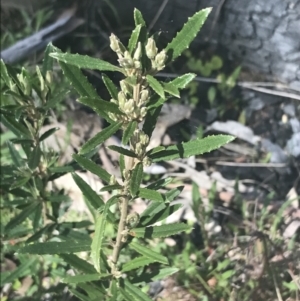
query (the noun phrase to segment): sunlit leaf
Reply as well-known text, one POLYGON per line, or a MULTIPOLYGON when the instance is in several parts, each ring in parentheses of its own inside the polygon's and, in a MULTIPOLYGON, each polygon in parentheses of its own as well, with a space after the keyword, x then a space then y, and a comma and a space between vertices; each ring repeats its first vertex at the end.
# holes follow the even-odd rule
POLYGON ((165 96, 164 89, 160 82, 157 79, 150 75, 147 75, 146 78, 149 85, 161 98, 165 100, 165 96))
POLYGON ((142 26, 142 24, 138 24, 132 32, 131 36, 128 43, 128 50, 132 55, 133 53, 133 52, 136 48, 139 38, 140 33, 142 26))
POLYGON ((122 124, 122 122, 116 122, 118 123, 114 123, 104 129, 89 140, 82 146, 79 152, 81 155, 85 154, 91 151, 106 140, 112 136, 115 132, 121 128, 122 124))
POLYGON ((72 244, 68 241, 64 242, 48 242, 31 244, 24 247, 19 250, 20 253, 37 254, 43 255, 46 254, 58 254, 83 252, 90 251, 90 241, 72 241, 72 244))
POLYGON ((118 99, 118 89, 110 78, 105 74, 103 74, 102 77, 102 79, 110 95, 113 99, 118 99))
POLYGON ((158 226, 153 226, 142 228, 134 228, 129 231, 130 236, 145 238, 151 239, 154 238, 159 238, 166 237, 177 234, 184 231, 192 229, 190 228, 192 227, 183 223, 172 223, 174 224, 169 224, 158 226))
POLYGON ((98 164, 94 163, 93 161, 89 159, 84 157, 77 154, 73 154, 73 159, 81 166, 87 170, 98 176, 99 178, 108 183, 109 183, 111 175, 104 169, 98 164))
POLYGON ((226 144, 234 140, 234 137, 227 135, 219 135, 215 136, 209 136, 202 139, 198 139, 192 140, 188 142, 169 146, 162 150, 157 151, 155 148, 149 151, 147 155, 153 162, 164 161, 172 160, 180 158, 187 158, 194 155, 198 155, 209 152, 213 150, 217 149, 226 144))
POLYGON ((168 57, 167 62, 171 62, 179 56, 180 56, 183 51, 188 48, 190 44, 194 39, 200 30, 208 16, 212 8, 206 8, 196 13, 191 17, 188 20, 177 34, 175 38, 169 43, 165 49, 167 53, 168 57))
POLYGON ((66 283, 70 283, 75 284, 83 282, 88 282, 97 281, 101 279, 110 277, 110 274, 100 274, 96 273, 98 274, 89 274, 70 276, 64 277, 62 280, 62 282, 66 283))
POLYGON ((105 205, 102 214, 97 218, 95 227, 95 231, 91 247, 91 258, 93 262, 94 266, 98 273, 101 273, 101 259, 100 252, 102 248, 103 238, 104 240, 104 235, 107 219, 108 214, 110 211, 109 209, 111 205, 112 205, 118 200, 118 196, 114 196, 108 200, 105 205))
POLYGON ((131 121, 127 126, 123 133, 122 142, 123 145, 126 145, 129 141, 131 137, 132 136, 134 131, 137 127, 137 122, 135 121, 131 121))
POLYGON ((65 53, 54 52, 49 55, 52 57, 67 64, 77 66, 75 67, 82 68, 104 71, 113 71, 122 72, 122 69, 107 62, 96 58, 94 58, 84 55, 65 53))
POLYGON ((122 267, 122 272, 127 272, 141 267, 146 266, 150 264, 155 262, 156 261, 145 256, 140 256, 126 262, 122 267))
POLYGON ((189 73, 185 74, 176 78, 173 81, 169 82, 178 89, 184 89, 196 76, 197 75, 192 73, 189 73))
POLYGON ((169 263, 168 259, 164 256, 156 252, 151 249, 146 247, 139 243, 133 242, 132 241, 129 245, 129 247, 133 249, 140 254, 147 257, 148 258, 154 260, 155 262, 159 262, 163 264, 167 264, 169 263))
POLYGON ((139 191, 141 182, 142 182, 143 174, 143 166, 142 162, 138 162, 132 172, 130 182, 130 191, 132 196, 136 196, 137 192, 139 191))
POLYGON ((120 154, 131 157, 135 158, 138 156, 135 153, 125 148, 113 145, 109 146, 108 147, 108 148, 119 153, 120 154))

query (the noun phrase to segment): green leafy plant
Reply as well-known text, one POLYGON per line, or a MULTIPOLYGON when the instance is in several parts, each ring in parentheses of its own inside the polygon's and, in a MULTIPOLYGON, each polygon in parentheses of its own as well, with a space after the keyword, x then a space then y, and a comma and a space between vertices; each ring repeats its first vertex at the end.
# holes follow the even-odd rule
POLYGON ((60 257, 76 271, 76 275, 65 275, 63 281, 74 295, 81 300, 151 300, 140 287, 151 281, 163 278, 178 271, 170 266, 169 259, 149 247, 149 240, 170 236, 192 228, 184 223, 165 224, 161 225, 157 224, 181 207, 170 203, 181 193, 182 185, 164 194, 158 191, 165 186, 167 182, 159 181, 143 187, 142 182, 143 168, 155 162, 165 161, 188 157, 212 151, 233 140, 233 137, 225 135, 211 136, 165 147, 160 146, 148 150, 149 142, 163 104, 171 96, 179 97, 179 91, 187 86, 194 78, 195 74, 185 74, 169 82, 162 82, 155 79, 155 74, 180 55, 190 44, 202 26, 211 9, 205 9, 192 16, 165 49, 158 51, 154 38, 148 36, 145 23, 139 10, 134 11, 135 28, 132 33, 126 48, 114 34, 110 35, 110 47, 117 54, 119 67, 102 60, 76 54, 63 53, 53 45, 48 46, 42 70, 36 68, 36 76, 32 76, 24 69, 18 74, 1 62, 1 76, 14 102, 1 108, 3 124, 18 137, 7 143, 12 163, 5 166, 5 180, 2 186, 7 195, 6 206, 16 206, 22 211, 4 226, 7 238, 12 230, 22 223, 30 224, 17 250, 19 254, 51 254, 60 257), (110 125, 84 143, 78 153, 73 155, 74 160, 66 166, 57 166, 56 154, 43 148, 43 140, 55 132, 55 127, 40 136, 40 131, 50 109, 61 100, 61 95, 53 95, 51 87, 52 81, 51 70, 54 59, 58 60, 64 73, 80 96, 77 101, 91 108, 110 125), (92 238, 87 230, 92 224, 87 220, 72 226, 61 220, 64 202, 69 199, 60 191, 55 192, 47 190, 47 184, 67 172, 72 172, 73 179, 82 192, 93 217, 92 238), (102 143, 117 132, 122 132, 122 146, 109 145, 110 149, 120 154, 120 169, 122 178, 118 179, 93 161, 92 157, 102 143), (121 73, 124 77, 120 82, 119 89, 108 76, 103 74, 102 79, 111 97, 110 101, 103 100, 81 72, 81 68, 121 73), (87 170, 99 177, 106 185, 101 191, 111 191, 111 198, 106 202, 74 171, 78 169, 87 170), (136 198, 141 198, 150 202, 143 213, 130 212, 130 206, 136 198), (155 263, 168 266, 154 271, 148 266, 155 263), (90 256, 84 259, 74 253, 89 252, 90 256), (130 258, 125 263, 124 258, 130 254, 130 258))

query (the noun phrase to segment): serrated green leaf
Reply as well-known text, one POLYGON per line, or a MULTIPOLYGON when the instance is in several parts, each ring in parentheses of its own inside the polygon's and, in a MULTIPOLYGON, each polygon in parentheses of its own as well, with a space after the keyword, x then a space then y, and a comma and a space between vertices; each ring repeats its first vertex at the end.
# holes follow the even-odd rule
POLYGON ((115 185, 109 185, 105 186, 99 190, 102 192, 109 191, 118 190, 123 188, 124 187, 118 184, 113 184, 115 185))
POLYGON ((111 119, 109 118, 107 113, 113 113, 117 114, 124 115, 119 109, 117 105, 111 102, 105 101, 98 97, 96 98, 84 97, 82 97, 76 100, 79 102, 93 109, 96 113, 110 122, 111 119))
POLYGON ((158 192, 157 191, 146 188, 140 188, 138 194, 139 197, 144 199, 149 200, 156 202, 165 202, 166 200, 165 196, 158 192))
POLYGON ((147 257, 148 258, 154 260, 155 262, 159 262, 163 264, 169 264, 169 263, 168 259, 164 256, 156 252, 151 249, 146 247, 139 243, 139 244, 135 242, 131 242, 129 245, 129 247, 133 249, 140 254, 147 257))
POLYGON ((116 100, 118 99, 118 90, 117 88, 111 79, 105 74, 103 74, 102 77, 102 79, 111 97, 116 100))
POLYGON ((164 100, 166 99, 163 86, 161 84, 157 79, 150 75, 148 75, 147 74, 146 79, 150 87, 164 100))
POLYGON ((53 69, 53 58, 50 57, 49 54, 54 51, 55 51, 55 47, 51 44, 53 43, 49 43, 46 48, 44 53, 44 57, 42 67, 42 74, 45 76, 47 72, 48 71, 52 71, 53 69))
POLYGON ((150 272, 145 272, 140 275, 134 277, 131 282, 134 283, 139 283, 144 282, 149 283, 153 281, 162 280, 160 279, 165 279, 169 276, 179 271, 179 269, 177 268, 171 267, 167 267, 165 268, 161 268, 157 271, 153 271, 149 273, 150 272))
POLYGON ((128 51, 132 54, 134 53, 132 52, 136 49, 139 38, 140 33, 142 26, 142 24, 138 24, 140 25, 137 25, 133 31, 132 30, 131 36, 128 43, 128 51))
POLYGON ((139 25, 146 26, 146 24, 143 18, 142 14, 138 9, 134 8, 134 16, 135 26, 137 27, 139 25))
POLYGON ((89 152, 95 148, 109 138, 122 127, 122 122, 116 122, 118 123, 114 123, 104 129, 89 140, 82 146, 79 152, 81 155, 85 154, 89 152))
POLYGON ((72 176, 76 184, 80 189, 86 199, 95 210, 97 210, 103 206, 104 206, 104 202, 100 196, 85 182, 82 178, 75 173, 72 173, 72 176))
POLYGON ((166 177, 168 178, 160 179, 148 185, 146 188, 154 190, 157 190, 162 188, 166 186, 171 183, 174 179, 171 177, 166 177))
POLYGON ((40 225, 40 223, 43 211, 43 204, 41 203, 39 203, 35 211, 35 213, 33 223, 33 228, 35 232, 36 232, 40 225))
POLYGON ((119 161, 120 167, 121 176, 123 177, 123 175, 125 168, 125 156, 121 154, 120 157, 119 161))
POLYGON ((169 82, 170 83, 162 83, 164 91, 178 98, 180 98, 180 94, 178 88, 176 86, 169 82))
POLYGON ((130 139, 133 134, 134 131, 137 127, 137 122, 135 121, 131 121, 127 126, 123 133, 122 142, 123 145, 127 145, 127 143, 128 143, 130 139))
POLYGON ((53 231, 56 226, 57 225, 53 223, 49 223, 51 224, 48 224, 44 227, 37 231, 30 237, 26 240, 26 244, 29 244, 33 242, 38 241, 40 237, 46 233, 48 234, 52 234, 53 231))
POLYGON ((58 130, 60 129, 59 127, 55 127, 53 128, 52 128, 48 130, 43 134, 40 136, 39 141, 41 142, 53 134, 58 130))
POLYGON ((183 206, 180 204, 178 204, 170 206, 163 203, 159 204, 155 203, 151 203, 147 208, 140 217, 140 221, 139 226, 144 227, 146 227, 163 220, 167 218, 183 206))
POLYGON ((117 146, 113 145, 109 146, 108 147, 108 148, 121 154, 127 156, 135 158, 138 156, 135 153, 129 150, 122 147, 117 146))
POLYGON ((110 211, 109 209, 111 205, 112 205, 118 200, 118 196, 113 196, 113 197, 109 199, 106 203, 104 207, 103 213, 97 218, 95 227, 95 231, 91 247, 91 258, 93 262, 95 268, 98 273, 101 273, 101 261, 100 252, 102 249, 102 245, 104 237, 105 230, 108 214, 110 211))
POLYGON ((106 71, 112 71, 121 72, 122 74, 123 70, 122 69, 107 62, 96 58, 94 58, 84 55, 66 53, 52 52, 54 53, 50 53, 50 56, 58 60, 67 64, 77 66, 75 67, 82 68, 95 70, 106 71))
POLYGON ((192 229, 190 228, 192 227, 183 223, 172 223, 174 224, 169 224, 158 226, 153 226, 142 228, 134 228, 129 231, 129 235, 136 237, 146 238, 150 239, 155 238, 159 238, 166 237, 177 234, 184 231, 192 229))
POLYGON ((155 148, 149 151, 147 154, 150 159, 152 159, 152 162, 165 161, 172 160, 180 158, 187 158, 194 155, 198 155, 209 152, 213 150, 217 149, 235 139, 233 136, 225 135, 218 135, 216 136, 212 135, 202 139, 198 139, 192 140, 188 142, 169 146, 162 150, 157 151, 155 148))
POLYGON ((119 287, 118 289, 123 297, 126 301, 133 301, 131 295, 125 291, 122 287, 119 287))
POLYGON ((130 180, 130 191, 132 196, 135 197, 138 192, 139 191, 143 176, 143 166, 142 162, 138 162, 132 172, 130 180))
POLYGON ((122 272, 124 273, 132 270, 137 269, 141 267, 146 266, 150 264, 155 262, 156 261, 152 259, 145 256, 139 256, 141 257, 137 257, 125 263, 122 267, 122 272))
MULTIPOLYGON (((162 108, 162 104, 157 105, 159 106, 155 106, 151 108, 148 108, 143 127, 143 132, 150 137, 152 136, 152 133, 154 129, 156 126, 157 120, 160 114, 162 108)), ((160 99, 158 95, 154 95, 157 96, 155 104, 160 103, 161 97, 160 99)))
POLYGON ((167 192, 166 192, 165 196, 167 201, 170 202, 172 202, 176 197, 180 195, 180 194, 184 188, 184 186, 179 186, 177 187, 172 189, 167 192))
POLYGON ((124 287, 125 291, 131 295, 135 301, 152 301, 148 295, 147 295, 143 292, 137 287, 130 283, 128 279, 125 279, 124 282, 124 287))
POLYGON ((35 258, 30 258, 27 260, 10 273, 5 277, 0 277, 1 280, 0 285, 2 288, 3 286, 3 285, 7 283, 11 283, 18 279, 25 276, 26 274, 26 273, 30 267, 37 264, 37 259, 35 258))
POLYGON ((31 178, 31 176, 27 176, 29 177, 24 177, 16 179, 12 184, 10 187, 10 191, 11 190, 15 189, 19 187, 23 187, 31 178))
POLYGON ((7 225, 5 227, 5 231, 9 231, 21 223, 35 211, 38 206, 39 203, 35 202, 33 202, 26 207, 22 209, 22 210, 18 215, 11 219, 7 225))
POLYGON ((171 84, 177 88, 180 89, 184 89, 196 76, 196 74, 192 73, 188 73, 178 77, 169 83, 171 84))
POLYGON ((99 165, 95 163, 91 160, 77 154, 73 154, 73 158, 80 166, 96 175, 101 179, 106 182, 109 183, 111 175, 104 169, 99 165))
POLYGON ((17 136, 25 137, 29 139, 31 139, 31 135, 29 131, 24 125, 19 122, 18 122, 13 118, 14 117, 1 115, 1 122, 8 128, 17 136))
POLYGON ((71 284, 69 283, 75 284, 83 282, 88 282, 97 281, 101 279, 110 277, 112 275, 108 274, 86 274, 82 275, 68 276, 62 279, 62 282, 71 284))
POLYGON ((31 170, 35 170, 35 168, 39 165, 42 154, 41 150, 40 145, 38 145, 34 147, 30 155, 30 157, 28 161, 28 165, 31 170))
POLYGON ((83 301, 91 301, 91 298, 90 297, 85 295, 80 292, 79 293, 76 289, 70 288, 69 287, 69 291, 76 297, 80 300, 83 301))
POLYGON ((89 241, 85 240, 83 241, 72 241, 72 243, 69 242, 71 241, 61 242, 48 242, 31 244, 24 247, 19 250, 19 253, 36 254, 42 255, 47 254, 58 254, 83 252, 90 251, 91 246, 89 241))
POLYGON ((10 153, 11 158, 13 162, 16 167, 21 167, 25 165, 25 163, 17 150, 14 145, 14 144, 9 141, 7 141, 7 145, 10 153))
POLYGON ((89 274, 93 274, 97 272, 96 271, 94 268, 88 261, 84 260, 77 256, 73 254, 60 254, 59 256, 67 263, 71 265, 71 266, 79 271, 89 274))
POLYGON ((0 73, 1 77, 4 81, 8 88, 10 88, 14 85, 13 81, 9 75, 5 64, 3 60, 1 58, 0 65, 0 73))
POLYGON ((177 58, 185 49, 189 47, 190 44, 194 39, 200 30, 202 26, 207 18, 212 8, 206 8, 196 13, 191 17, 188 20, 177 34, 175 38, 169 43, 165 49, 167 53, 168 57, 167 62, 170 62, 177 58))

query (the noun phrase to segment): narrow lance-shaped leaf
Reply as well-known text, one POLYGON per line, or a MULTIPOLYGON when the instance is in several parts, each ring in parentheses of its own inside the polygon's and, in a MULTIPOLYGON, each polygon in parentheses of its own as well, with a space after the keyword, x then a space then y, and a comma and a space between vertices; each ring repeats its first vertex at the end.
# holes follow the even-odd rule
POLYGON ((142 26, 142 24, 138 24, 132 32, 131 36, 128 43, 128 49, 131 54, 133 54, 133 52, 136 48, 139 38, 140 33, 142 26))
POLYGON ((179 268, 167 267, 165 268, 160 268, 158 272, 156 271, 150 272, 150 273, 146 271, 140 275, 134 277, 131 281, 133 283, 139 283, 144 282, 148 283, 154 281, 162 279, 166 279, 169 276, 179 271, 179 268))
POLYGON ((177 34, 175 38, 169 43, 165 49, 167 53, 168 57, 167 62, 170 62, 177 58, 190 44, 194 39, 198 33, 208 16, 212 8, 207 8, 198 12, 188 19, 188 20, 177 34))
POLYGON ((102 248, 102 244, 103 242, 107 218, 110 206, 117 201, 118 197, 119 196, 114 196, 108 200, 105 205, 102 214, 97 219, 95 227, 95 231, 91 247, 91 258, 93 262, 94 266, 98 273, 101 273, 101 259, 100 252, 102 248))
POLYGON ((146 113, 145 121, 143 127, 143 132, 150 137, 151 137, 153 132, 156 125, 156 123, 161 111, 162 105, 147 110, 147 115, 146 113))
POLYGON ((122 74, 122 69, 107 62, 96 58, 94 58, 84 55, 65 53, 61 53, 55 52, 50 54, 50 56, 54 58, 67 64, 73 65, 78 67, 79 68, 83 68, 95 70, 106 71, 114 71, 121 72, 122 74))
POLYGON ((28 165, 31 170, 33 170, 39 165, 42 154, 41 150, 40 145, 38 145, 34 147, 31 154, 30 153, 30 157, 28 161, 28 165))
POLYGON ((101 279, 110 277, 110 274, 100 274, 96 273, 94 274, 89 274, 70 276, 65 277, 61 280, 65 283, 70 283, 75 284, 83 282, 88 282, 97 281, 101 279))
POLYGON ((0 74, 2 79, 3 79, 5 83, 8 87, 9 88, 11 88, 14 84, 8 73, 6 66, 3 60, 1 58, 0 63, 0 74))
POLYGON ((148 295, 146 294, 139 288, 130 283, 128 279, 125 279, 124 282, 124 290, 132 296, 133 296, 133 300, 138 301, 152 301, 148 295))
POLYGON ((35 211, 39 204, 38 202, 33 202, 21 211, 18 215, 11 219, 9 223, 6 225, 5 230, 8 231, 9 231, 21 223, 35 211))
POLYGON ((169 83, 171 84, 177 88, 180 89, 184 89, 196 76, 196 74, 192 73, 188 73, 178 77, 169 83))
POLYGON ((80 150, 79 154, 85 154, 89 152, 109 138, 118 130, 121 128, 122 124, 122 122, 120 122, 112 124, 104 129, 99 133, 97 134, 85 143, 80 150))
POLYGON ((171 83, 162 83, 164 91, 178 98, 180 97, 180 95, 179 91, 177 87, 171 83))
POLYGON ((91 108, 99 115, 106 119, 107 119, 107 113, 110 112, 110 113, 123 114, 119 109, 117 105, 111 102, 105 101, 98 97, 96 98, 84 97, 80 97, 82 98, 77 99, 78 102, 83 104, 91 108))
POLYGON ((16 121, 13 117, 9 116, 5 116, 1 114, 0 119, 1 117, 1 123, 2 123, 8 128, 17 136, 25 137, 30 139, 31 137, 31 135, 29 131, 24 125, 19 122, 16 121))
POLYGON ((154 190, 153 190, 146 188, 140 188, 138 194, 139 197, 144 199, 153 201, 158 202, 165 202, 166 199, 164 195, 154 190))
POLYGON ((148 238, 149 239, 166 237, 177 234, 184 231, 192 229, 190 228, 192 227, 183 223, 172 223, 174 224, 169 224, 158 226, 153 226, 142 228, 134 228, 129 231, 129 234, 134 237, 148 238))
POLYGON ((131 121, 127 126, 123 133, 122 142, 123 145, 126 145, 129 141, 131 137, 132 136, 134 131, 137 127, 137 122, 135 121, 131 121))
POLYGON ((196 139, 188 142, 170 146, 165 148, 164 150, 159 149, 157 152, 155 148, 149 151, 147 155, 153 162, 164 161, 172 160, 180 158, 187 158, 194 155, 198 155, 209 152, 216 149, 220 148, 221 146, 234 140, 234 137, 227 135, 219 135, 215 136, 211 135, 202 139, 196 139))
POLYGON ((72 241, 72 244, 68 241, 64 242, 48 242, 31 244, 24 247, 19 250, 20 253, 37 254, 41 255, 48 254, 64 254, 82 252, 90 251, 90 242, 86 240, 87 241, 72 241))
POLYGON ((157 79, 150 75, 147 75, 146 78, 149 85, 161 98, 165 100, 165 96, 164 89, 160 82, 157 79))
MULTIPOLYGON (((83 97, 88 97, 97 98, 98 96, 97 92, 87 79, 86 76, 84 76, 79 68, 75 66, 67 64, 61 61, 60 60, 60 65, 64 73, 70 81, 78 93, 83 97)), ((63 54, 60 49, 57 48, 53 46, 54 48, 55 53, 59 54, 63 54)))
POLYGON ((10 155, 13 162, 16 167, 21 167, 25 164, 22 158, 17 150, 13 144, 9 141, 7 141, 7 145, 9 149, 10 155))
POLYGON ((41 142, 46 139, 53 134, 58 130, 60 129, 59 127, 55 127, 53 128, 52 128, 48 130, 40 136, 39 141, 41 142))
POLYGON ((73 159, 81 166, 87 170, 98 176, 99 178, 108 183, 109 183, 111 175, 104 169, 98 164, 95 163, 91 160, 77 154, 73 154, 73 159))
POLYGON ((136 196, 137 192, 139 191, 141 182, 142 182, 143 172, 143 166, 142 162, 138 162, 132 172, 130 182, 130 190, 131 194, 133 197, 136 196))
POLYGON ((157 262, 164 263, 162 264, 167 264, 169 263, 167 258, 164 256, 141 244, 139 244, 135 242, 131 242, 129 245, 129 247, 133 249, 140 254, 149 258, 157 262))
POLYGON ((54 51, 55 51, 55 47, 51 44, 53 43, 49 43, 46 48, 45 53, 44 51, 44 56, 42 68, 42 74, 45 76, 47 72, 48 71, 52 71, 53 69, 53 58, 50 57, 49 54, 54 51))
MULTIPOLYGON (((143 226, 145 227, 154 224, 167 218, 183 206, 180 204, 178 204, 170 206, 166 206, 163 208, 159 207, 157 203, 154 203, 149 206, 152 211, 148 211, 147 215, 144 215, 140 217, 140 222, 139 226, 143 226), (153 208, 155 204, 158 208, 153 208)), ((147 207, 146 211, 149 208, 147 207)))
POLYGON ((122 147, 116 146, 114 145, 110 145, 112 146, 108 146, 108 148, 121 154, 127 156, 131 157, 136 158, 137 156, 134 152, 122 147))
POLYGON ((139 256, 141 257, 137 257, 125 263, 122 267, 122 273, 127 272, 141 267, 146 266, 152 263, 156 262, 156 261, 152 259, 145 256, 139 256))
POLYGON ((72 173, 72 176, 75 182, 82 192, 84 196, 86 199, 95 210, 97 210, 103 206, 104 204, 103 200, 82 178, 75 173, 72 173))
POLYGON ((112 98, 117 100, 118 98, 118 89, 113 82, 107 75, 103 74, 102 77, 102 79, 109 93, 112 98))
POLYGON ((140 11, 139 10, 135 8, 134 11, 134 16, 135 26, 142 25, 142 26, 146 26, 146 24, 140 11))
POLYGON ((0 285, 2 286, 7 283, 12 283, 16 280, 26 275, 26 273, 30 267, 37 264, 37 258, 30 258, 27 260, 10 273, 9 273, 7 277, 3 277, 3 275, 0 279, 1 279, 0 285))

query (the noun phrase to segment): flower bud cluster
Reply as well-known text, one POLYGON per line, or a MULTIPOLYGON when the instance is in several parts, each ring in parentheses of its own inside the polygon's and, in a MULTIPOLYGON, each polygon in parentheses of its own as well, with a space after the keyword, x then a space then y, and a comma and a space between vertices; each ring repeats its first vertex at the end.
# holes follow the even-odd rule
POLYGON ((156 72, 161 70, 165 68, 165 63, 167 59, 167 55, 165 50, 162 50, 162 51, 158 53, 158 48, 157 50, 156 44, 153 38, 148 38, 148 40, 145 48, 147 57, 151 60, 151 66, 152 72, 156 72))
POLYGON ((125 74, 128 76, 136 75, 141 74, 142 70, 141 58, 142 50, 142 46, 140 42, 138 44, 132 56, 129 52, 120 41, 113 33, 110 37, 110 46, 113 51, 118 55, 118 61, 120 66, 125 70, 125 74))
POLYGON ((142 131, 138 129, 136 129, 133 134, 130 140, 131 144, 134 148, 135 149, 132 149, 133 152, 138 155, 139 158, 142 158, 144 155, 146 151, 146 149, 149 143, 149 136, 147 135, 142 131))

